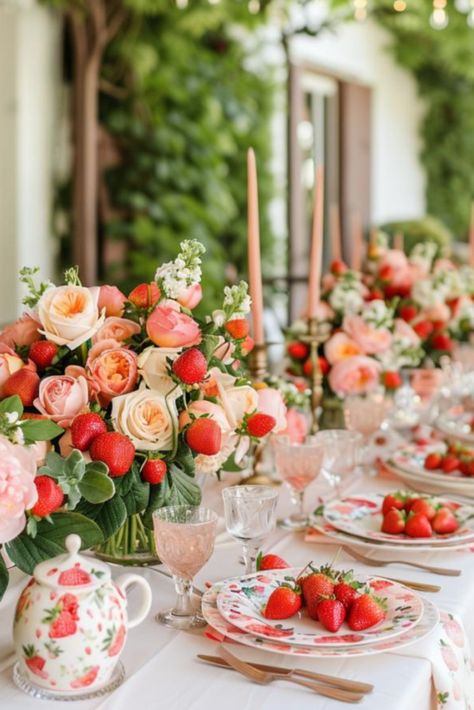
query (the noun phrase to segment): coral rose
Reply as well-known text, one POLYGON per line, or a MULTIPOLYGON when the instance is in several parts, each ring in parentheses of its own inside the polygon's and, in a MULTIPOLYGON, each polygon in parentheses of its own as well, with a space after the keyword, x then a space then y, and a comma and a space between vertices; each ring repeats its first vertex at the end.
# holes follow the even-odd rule
POLYGON ((365 354, 376 354, 385 352, 390 346, 392 342, 392 335, 388 329, 383 327, 374 327, 365 321, 359 316, 352 315, 344 317, 343 327, 349 337, 353 339, 365 354))
POLYGON ((181 312, 179 304, 171 300, 165 300, 158 305, 153 311, 149 317, 146 324, 146 329, 149 337, 155 344, 161 347, 174 348, 187 347, 201 343, 201 333, 198 324, 189 316, 181 312))
POLYGON ((160 393, 146 388, 116 397, 112 401, 112 419, 116 430, 129 437, 137 450, 148 451, 167 451, 173 449, 174 434, 177 427, 177 413, 175 401, 172 397, 166 397, 160 393))
POLYGON ((93 337, 102 324, 105 316, 99 314, 97 303, 98 295, 98 289, 93 293, 90 289, 78 286, 67 285, 58 287, 52 287, 45 292, 38 302, 38 314, 43 330, 40 331, 45 337, 58 345, 68 347, 71 351, 93 337))
POLYGON ((124 305, 127 299, 125 295, 115 286, 104 285, 99 288, 98 306, 99 310, 105 309, 105 313, 107 317, 120 317, 122 314, 124 309, 124 305))
POLYGON ((178 295, 176 299, 181 306, 190 310, 196 307, 202 299, 202 286, 198 283, 196 283, 182 290, 178 295))
POLYGON ((181 352, 181 348, 156 348, 152 346, 147 348, 139 355, 138 360, 139 373, 143 378, 147 386, 151 389, 166 394, 176 386, 175 383, 168 373, 168 360, 174 361, 181 352))
POLYGON ((94 343, 103 340, 115 340, 117 344, 122 344, 134 335, 140 333, 140 326, 132 320, 112 316, 107 318, 94 337, 94 343))
POLYGON ((333 335, 326 343, 324 347, 325 356, 328 362, 332 365, 339 361, 359 354, 363 354, 361 347, 351 338, 343 332, 338 332, 333 335))
POLYGON ((359 394, 364 394, 376 388, 378 386, 381 369, 380 363, 369 357, 360 355, 340 361, 334 365, 329 374, 329 383, 333 391, 340 396, 359 394))
POLYGON ((276 434, 286 429, 287 423, 286 415, 287 413, 287 408, 283 400, 281 393, 277 389, 266 387, 257 391, 258 401, 257 408, 259 412, 275 417, 276 423, 272 430, 272 433, 276 434))
POLYGON ((125 348, 117 348, 114 340, 103 340, 95 344, 89 352, 86 367, 93 380, 98 384, 102 404, 108 404, 113 397, 127 393, 134 389, 138 379, 137 356, 134 352, 125 348))
POLYGON ((0 543, 4 544, 12 540, 21 533, 25 526, 26 522, 25 510, 29 510, 36 503, 38 495, 34 480, 36 472, 36 462, 32 451, 25 447, 14 445, 4 437, 0 435, 0 543))
POLYGON ((12 348, 16 346, 20 347, 29 346, 34 342, 40 339, 40 335, 39 331, 40 323, 28 314, 25 314, 13 323, 5 327, 0 333, 0 342, 12 348))
POLYGON ((34 407, 40 412, 63 427, 68 427, 76 415, 86 408, 89 402, 88 385, 86 378, 82 376, 76 378, 70 375, 63 375, 59 376, 52 376, 44 378, 40 383, 38 396, 34 401, 34 407))
POLYGON ((3 394, 3 385, 12 374, 20 369, 24 366, 23 362, 8 345, 0 344, 0 398, 3 394))

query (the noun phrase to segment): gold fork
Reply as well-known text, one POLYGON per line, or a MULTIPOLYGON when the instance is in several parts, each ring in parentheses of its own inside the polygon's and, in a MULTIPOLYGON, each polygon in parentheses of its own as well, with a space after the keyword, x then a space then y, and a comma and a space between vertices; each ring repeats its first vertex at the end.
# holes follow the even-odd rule
POLYGON ((343 551, 354 559, 362 562, 370 566, 378 567, 393 564, 403 564, 427 571, 438 575, 455 576, 461 576, 461 570, 450 568, 440 567, 422 564, 405 560, 380 560, 370 558, 346 546, 343 546, 343 551))
POLYGON ((262 671, 240 659, 235 656, 223 646, 221 645, 218 650, 221 657, 233 668, 249 679, 259 684, 265 685, 275 680, 287 681, 309 689, 319 694, 327 697, 345 702, 353 703, 358 702, 364 697, 363 695, 313 682, 306 681, 291 677, 287 675, 262 671))

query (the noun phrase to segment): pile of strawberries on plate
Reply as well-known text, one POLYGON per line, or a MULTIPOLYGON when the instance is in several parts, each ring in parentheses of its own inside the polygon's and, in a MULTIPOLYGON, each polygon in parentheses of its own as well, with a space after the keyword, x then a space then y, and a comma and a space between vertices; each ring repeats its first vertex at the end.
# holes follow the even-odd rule
MULTIPOLYGON (((310 618, 321 623, 327 631, 337 632, 345 620, 352 631, 362 631, 383 621, 386 614, 385 600, 374 595, 366 584, 355 579, 352 570, 348 572, 337 571, 328 564, 315 569, 310 562, 296 578, 289 577, 272 592, 263 611, 263 617, 273 620, 290 618, 305 608, 310 618)), ((265 555, 260 562, 260 569, 283 569, 290 566, 276 555, 265 555)))
POLYGON ((434 452, 430 453, 425 457, 424 468, 430 471, 438 471, 447 474, 460 473, 464 476, 474 476, 474 450, 470 447, 459 442, 454 443, 447 443, 447 449, 445 453, 439 452, 434 452))
POLYGON ((383 521, 381 527, 382 532, 394 535, 404 534, 413 538, 429 538, 434 534, 445 535, 454 533, 459 527, 459 523, 452 508, 432 498, 407 494, 400 490, 385 496, 382 506, 383 521))

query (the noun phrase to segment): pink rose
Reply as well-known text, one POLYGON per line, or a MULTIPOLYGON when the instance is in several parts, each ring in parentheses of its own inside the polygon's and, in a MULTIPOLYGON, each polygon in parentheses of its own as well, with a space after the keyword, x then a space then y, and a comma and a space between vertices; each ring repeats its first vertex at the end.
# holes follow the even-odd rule
POLYGON ((287 412, 287 408, 279 391, 269 387, 268 387, 258 390, 258 400, 257 411, 273 416, 277 420, 272 432, 276 434, 286 429, 287 423, 286 416, 287 412))
POLYGON ((187 288, 182 290, 177 297, 177 301, 181 306, 190 310, 194 308, 198 305, 202 298, 202 290, 201 285, 196 283, 191 286, 187 288))
POLYGON ((182 429, 191 422, 191 415, 197 418, 205 416, 216 421, 220 428, 222 433, 227 433, 231 431, 231 427, 225 413, 224 409, 219 405, 207 400, 197 400, 190 403, 187 409, 182 412, 179 417, 179 427, 182 429))
POLYGON ((95 344, 89 352, 86 367, 90 375, 97 384, 100 392, 105 397, 101 398, 103 404, 108 404, 113 397, 130 392, 135 388, 138 376, 137 355, 132 351, 125 348, 117 348, 115 340, 103 340, 95 344))
POLYGON ((444 303, 438 303, 429 308, 425 310, 424 314, 427 319, 434 322, 438 321, 441 322, 446 322, 450 319, 451 315, 450 309, 448 305, 444 303))
POLYGON ((16 346, 22 347, 30 345, 41 337, 38 328, 41 327, 40 323, 27 314, 25 314, 13 323, 5 327, 0 333, 0 342, 5 344, 12 348, 16 346))
POLYGON ((0 343, 0 398, 2 395, 3 386, 8 378, 15 372, 23 367, 24 365, 23 361, 15 353, 9 346, 0 343))
POLYGON ((158 346, 174 348, 181 347, 187 347, 199 344, 201 341, 201 333, 198 324, 188 315, 181 313, 179 304, 171 300, 164 300, 153 311, 147 320, 146 327, 147 333, 151 340, 158 346))
POLYGON ((134 335, 140 332, 140 326, 135 322, 128 319, 112 316, 107 318, 96 334, 94 338, 95 343, 102 340, 115 340, 118 345, 123 343, 134 335))
POLYGON ((95 381, 86 370, 84 367, 77 365, 68 365, 65 369, 64 374, 71 377, 75 379, 82 377, 86 379, 88 387, 89 401, 96 400, 100 390, 98 385, 95 381))
POLYGON ((234 359, 233 354, 235 350, 235 343, 228 341, 227 342, 223 336, 219 336, 219 343, 213 352, 213 356, 220 360, 225 364, 231 364, 234 359))
POLYGON ((34 481, 36 470, 36 465, 33 453, 26 447, 13 445, 4 437, 0 435, 0 543, 4 544, 12 540, 23 531, 26 523, 25 511, 30 509, 37 502, 37 491, 34 481))
POLYGON ((334 365, 329 374, 329 383, 333 391, 340 396, 359 394, 364 394, 376 388, 379 382, 381 367, 377 361, 367 356, 360 355, 349 358, 340 361, 334 365))
POLYGON ((87 379, 79 375, 77 379, 70 375, 63 375, 61 376, 52 376, 44 378, 40 383, 38 396, 33 403, 35 408, 50 419, 56 422, 61 426, 66 427, 70 425, 75 416, 87 407, 89 400, 87 379))
POLYGON ((296 408, 292 407, 287 409, 286 418, 286 428, 279 433, 283 436, 287 436, 292 444, 299 444, 303 443, 308 433, 308 422, 306 416, 296 408))
POLYGON ((373 354, 385 352, 390 346, 392 342, 392 336, 389 330, 385 328, 377 328, 365 322, 361 316, 346 316, 343 323, 343 327, 347 334, 351 338, 357 343, 364 353, 369 354, 373 354))
POLYGON ((396 249, 388 249, 385 253, 378 265, 379 271, 385 267, 389 267, 396 274, 402 272, 406 272, 408 265, 408 259, 404 252, 400 250, 396 249))
POLYGON ((324 348, 325 356, 329 363, 332 365, 339 361, 356 355, 363 354, 361 347, 352 339, 342 332, 338 332, 333 335, 326 343, 324 348))
POLYGON ((403 319, 397 318, 394 323, 394 336, 401 339, 405 340, 410 346, 414 347, 418 347, 420 343, 420 338, 411 326, 403 319))
POLYGON ((119 317, 122 315, 124 309, 124 305, 127 299, 125 295, 115 286, 104 285, 101 286, 99 291, 98 306, 99 310, 105 309, 106 316, 119 317))

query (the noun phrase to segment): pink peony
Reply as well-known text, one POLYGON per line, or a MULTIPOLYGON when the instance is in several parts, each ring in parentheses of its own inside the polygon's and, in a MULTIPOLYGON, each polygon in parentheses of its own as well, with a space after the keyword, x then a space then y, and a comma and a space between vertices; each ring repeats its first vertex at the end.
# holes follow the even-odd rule
POLYGON ((124 309, 124 305, 127 299, 125 295, 115 286, 105 285, 100 287, 98 301, 98 307, 100 311, 105 308, 106 317, 120 317, 122 314, 124 309))
POLYGON ((94 337, 94 343, 103 340, 115 340, 118 346, 122 344, 134 335, 140 333, 140 326, 136 323, 128 319, 112 316, 107 318, 94 337))
POLYGON ((103 340, 95 344, 89 352, 86 367, 87 371, 98 386, 100 394, 104 396, 101 399, 103 404, 108 404, 113 397, 130 392, 135 388, 138 376, 137 361, 137 355, 132 351, 125 348, 116 347, 116 340, 103 340))
POLYGON ((272 431, 274 434, 279 433, 287 427, 287 419, 286 421, 287 408, 283 400, 281 393, 276 389, 268 387, 258 390, 258 404, 257 408, 258 412, 264 413, 270 415, 275 418, 276 422, 275 426, 272 431))
POLYGON ((329 374, 329 383, 333 391, 339 396, 364 394, 376 388, 379 382, 381 367, 377 361, 367 356, 360 355, 342 360, 334 365, 329 374))
POLYGON ((0 342, 5 344, 12 348, 16 346, 22 347, 30 345, 41 337, 38 328, 41 327, 40 323, 27 314, 25 314, 13 323, 5 327, 0 333, 0 342))
POLYGON ((361 347, 352 339, 342 332, 336 333, 326 342, 324 350, 326 359, 332 365, 339 361, 356 355, 363 354, 361 347))
POLYGON ((292 444, 299 444, 303 443, 308 433, 308 422, 305 415, 294 407, 287 408, 286 419, 287 427, 279 433, 283 436, 287 436, 292 444))
POLYGON ((0 343, 0 398, 2 395, 3 386, 8 378, 15 372, 23 367, 24 365, 23 361, 15 353, 9 346, 0 343))
POLYGON ((389 330, 385 328, 377 328, 365 322, 361 316, 346 316, 343 323, 343 327, 349 337, 354 340, 365 354, 371 354, 382 353, 388 350, 392 342, 392 336, 389 330))
POLYGON ((180 292, 177 298, 178 303, 183 307, 191 310, 197 306, 202 298, 202 290, 201 285, 196 283, 180 292))
POLYGON ((34 455, 28 448, 14 445, 4 437, 0 435, 0 543, 4 544, 12 540, 21 533, 25 526, 26 522, 25 510, 29 510, 37 502, 37 491, 34 481, 36 470, 36 465, 34 455))
POLYGON ((153 311, 147 320, 146 327, 147 333, 151 340, 158 346, 174 348, 181 347, 187 347, 199 344, 201 341, 201 333, 198 324, 189 316, 181 312, 178 302, 170 300, 164 300, 153 311))
POLYGON ((75 416, 87 407, 89 400, 87 379, 81 375, 77 378, 69 375, 45 377, 40 383, 39 393, 34 402, 35 408, 50 419, 56 422, 61 426, 66 427, 70 425, 75 416))

